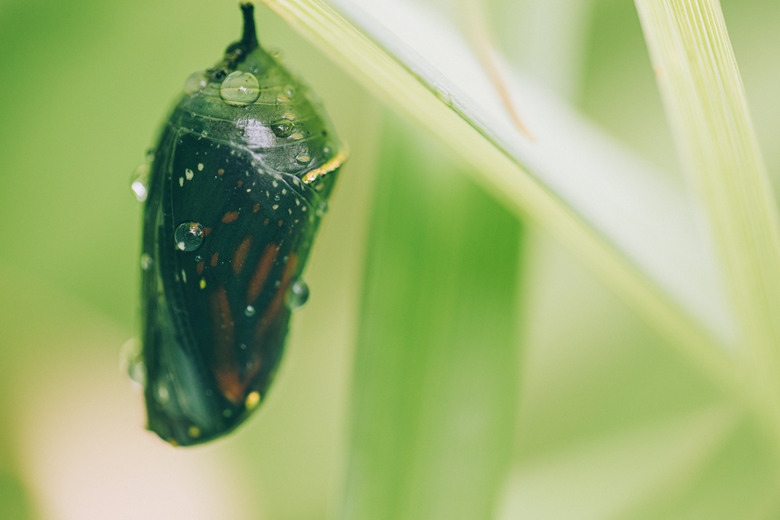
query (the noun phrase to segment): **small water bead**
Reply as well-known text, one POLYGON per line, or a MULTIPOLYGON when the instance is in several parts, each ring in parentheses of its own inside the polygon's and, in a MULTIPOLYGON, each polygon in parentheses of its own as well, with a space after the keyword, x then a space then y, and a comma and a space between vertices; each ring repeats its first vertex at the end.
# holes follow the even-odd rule
POLYGON ((164 405, 168 403, 170 399, 170 392, 168 387, 163 383, 159 383, 156 388, 156 399, 159 403, 164 405))
POLYGON ((150 172, 150 165, 147 163, 143 163, 136 168, 131 177, 131 188, 138 202, 145 202, 148 194, 148 180, 150 172))
POLYGON ((152 267, 153 263, 153 259, 149 254, 145 253, 143 253, 140 261, 142 270, 147 271, 152 267))
POLYGON ((311 159, 310 155, 306 154, 301 154, 296 157, 296 161, 300 164, 304 165, 310 163, 311 159))
POLYGON ((203 244, 203 226, 198 222, 182 222, 176 229, 174 233, 175 247, 181 251, 188 252, 198 249, 203 244))
POLYGON ((259 83, 256 77, 249 72, 235 71, 227 76, 222 83, 220 87, 220 96, 226 104, 233 106, 246 106, 256 101, 260 95, 259 83))
POLYGON ((288 137, 293 132, 294 124, 288 120, 283 119, 272 123, 271 128, 273 132, 277 137, 282 138, 288 137))
POLYGON ((137 384, 140 389, 143 389, 146 383, 146 367, 142 357, 140 356, 127 366, 126 372, 133 383, 137 384))
POLYGON ((246 317, 251 317, 255 315, 256 311, 256 310, 253 306, 249 305, 245 308, 244 313, 246 317))
POLYGON ((142 354, 140 342, 138 338, 132 338, 123 344, 120 350, 120 369, 128 375, 131 380, 139 390, 142 390, 146 382, 146 369, 142 354))
POLYGON ((185 82, 183 90, 184 90, 185 94, 191 95, 205 88, 208 84, 208 76, 205 71, 197 71, 190 75, 185 82))
POLYGON ((307 284, 301 279, 297 279, 288 289, 285 295, 285 302, 288 308, 292 310, 299 308, 305 304, 309 296, 309 289, 307 284))
POLYGON ((318 217, 323 217, 327 212, 329 208, 328 205, 327 201, 321 201, 317 206, 316 210, 315 212, 318 217))

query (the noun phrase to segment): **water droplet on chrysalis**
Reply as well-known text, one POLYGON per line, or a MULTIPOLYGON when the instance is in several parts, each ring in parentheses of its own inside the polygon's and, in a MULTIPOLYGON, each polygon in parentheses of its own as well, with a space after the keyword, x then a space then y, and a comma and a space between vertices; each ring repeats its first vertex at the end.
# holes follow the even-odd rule
POLYGON ((292 132, 294 127, 293 123, 288 120, 283 119, 272 123, 271 128, 273 132, 277 137, 282 138, 288 137, 292 132))
POLYGON ((203 226, 196 222, 189 221, 181 223, 176 229, 174 233, 175 247, 181 251, 188 252, 198 249, 203 244, 203 226))
POLYGON ((164 405, 168 403, 170 399, 170 393, 168 387, 163 383, 159 383, 156 388, 156 399, 159 403, 164 405))
POLYGON ((140 341, 136 338, 131 338, 123 344, 120 350, 120 369, 127 374, 138 390, 142 391, 146 382, 146 369, 143 358, 140 341))
POLYGON ((245 308, 244 312, 245 316, 250 317, 254 316, 256 312, 255 308, 253 306, 249 305, 245 308))
POLYGON ((140 261, 142 270, 146 271, 150 269, 151 268, 153 263, 153 259, 149 254, 145 253, 143 253, 140 261))
POLYGON ((296 157, 296 161, 300 164, 304 165, 309 163, 311 160, 311 156, 307 154, 300 154, 296 157))
POLYGON ((328 209, 328 205, 327 201, 321 201, 317 206, 316 211, 315 209, 316 214, 318 217, 322 217, 327 213, 328 209))
POLYGON ((233 106, 243 106, 251 104, 259 98, 260 94, 259 83, 256 77, 249 72, 235 71, 228 75, 223 81, 220 87, 220 96, 226 104, 233 106))
POLYGON ((309 296, 309 289, 307 284, 301 279, 297 279, 288 289, 285 295, 285 302, 288 308, 292 310, 299 308, 305 304, 309 296))
POLYGON ((143 163, 136 168, 131 177, 131 188, 138 202, 143 202, 146 200, 148 193, 148 180, 150 172, 150 167, 149 163, 143 163))
POLYGON ((191 95, 203 89, 208 85, 208 76, 205 71, 197 71, 190 75, 185 82, 183 90, 185 94, 191 95))

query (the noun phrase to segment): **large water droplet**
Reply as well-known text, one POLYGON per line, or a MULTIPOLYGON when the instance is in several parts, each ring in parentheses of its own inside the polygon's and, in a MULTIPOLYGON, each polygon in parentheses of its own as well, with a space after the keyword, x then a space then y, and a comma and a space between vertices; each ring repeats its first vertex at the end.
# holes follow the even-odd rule
POLYGON ((288 289, 285 295, 286 306, 292 310, 299 308, 305 304, 309 296, 309 289, 307 284, 301 279, 297 279, 288 289))
POLYGON ((185 82, 183 90, 186 94, 191 95, 199 91, 204 88, 208 85, 208 76, 205 71, 197 71, 190 75, 185 82))
POLYGON ((273 132, 277 137, 282 138, 288 137, 293 132, 294 124, 288 120, 283 119, 275 122, 270 126, 273 132))
POLYGON ((327 212, 329 208, 328 205, 327 201, 321 201, 317 206, 315 212, 318 217, 323 217, 327 212))
POLYGON ((143 163, 136 168, 131 177, 131 188, 138 202, 143 202, 146 200, 148 193, 148 180, 150 171, 150 167, 149 163, 143 163))
POLYGON ((222 83, 220 87, 220 95, 225 103, 232 106, 243 106, 248 105, 257 100, 260 95, 259 83, 256 77, 249 72, 235 71, 227 76, 222 83))
POLYGON ((189 252, 197 249, 203 244, 203 226, 199 223, 190 221, 181 223, 176 229, 174 233, 175 247, 181 251, 189 252))

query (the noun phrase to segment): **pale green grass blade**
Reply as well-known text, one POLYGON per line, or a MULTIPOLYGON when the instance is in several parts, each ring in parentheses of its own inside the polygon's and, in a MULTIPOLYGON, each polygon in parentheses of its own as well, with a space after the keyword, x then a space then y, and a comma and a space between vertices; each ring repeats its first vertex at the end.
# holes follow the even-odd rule
POLYGON ((519 221, 465 177, 461 167, 437 150, 434 143, 395 125, 385 139, 370 239, 363 305, 354 371, 352 432, 343 518, 356 520, 459 519, 491 518, 499 488, 510 465, 519 376, 518 344, 512 324, 518 314, 516 301, 521 232, 519 221))
POLYGON ((739 345, 759 401, 767 407, 768 417, 780 426, 780 264, 780 232, 776 205, 750 120, 744 91, 718 0, 695 0, 679 1, 637 0, 636 2, 677 146, 685 167, 692 176, 704 202, 727 283, 731 302, 740 330, 739 345))
POLYGON ((514 472, 509 481, 499 519, 506 520, 521 518, 583 520, 599 520, 609 518, 636 518, 641 511, 658 509, 655 504, 668 502, 694 478, 698 478, 703 468, 733 432, 741 415, 730 406, 719 405, 684 416, 619 432, 591 441, 581 442, 553 455, 530 461, 514 472))
POLYGON ((589 277, 577 260, 548 240, 533 249, 527 264, 530 273, 526 334, 528 347, 525 356, 514 475, 524 475, 523 481, 513 480, 512 492, 534 497, 531 503, 537 514, 526 517, 542 519, 570 518, 561 514, 561 496, 580 498, 582 512, 597 518, 632 519, 694 519, 773 518, 778 515, 752 516, 746 511, 772 508, 767 502, 775 491, 778 472, 766 434, 754 420, 741 420, 749 415, 695 368, 684 362, 601 284, 589 277), (607 516, 604 511, 622 511, 607 516))
POLYGON ((340 13, 318 0, 267 0, 268 5, 333 55, 360 79, 453 147, 461 157, 473 166, 469 173, 517 215, 528 215, 578 254, 629 303, 708 374, 726 387, 737 391, 726 349, 714 346, 732 343, 734 332, 709 247, 697 231, 695 206, 680 187, 623 149, 586 122, 571 109, 528 82, 512 81, 510 87, 535 140, 530 141, 516 128, 468 45, 446 19, 399 0, 357 3, 339 0, 340 13))

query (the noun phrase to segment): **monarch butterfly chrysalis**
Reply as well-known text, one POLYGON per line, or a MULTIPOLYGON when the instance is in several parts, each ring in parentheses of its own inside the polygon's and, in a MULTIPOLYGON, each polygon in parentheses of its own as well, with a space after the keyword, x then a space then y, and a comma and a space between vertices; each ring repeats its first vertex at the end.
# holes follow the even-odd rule
POLYGON ((327 200, 346 155, 322 111, 310 97, 309 90, 257 44, 252 4, 242 4, 244 26, 242 39, 228 46, 224 56, 213 68, 193 74, 184 84, 184 91, 163 128, 150 158, 148 181, 138 180, 133 186, 139 200, 143 200, 142 285, 142 348, 148 428, 173 445, 193 445, 221 436, 239 425, 265 396, 282 356, 291 309, 304 303, 309 291, 300 277, 327 200))

